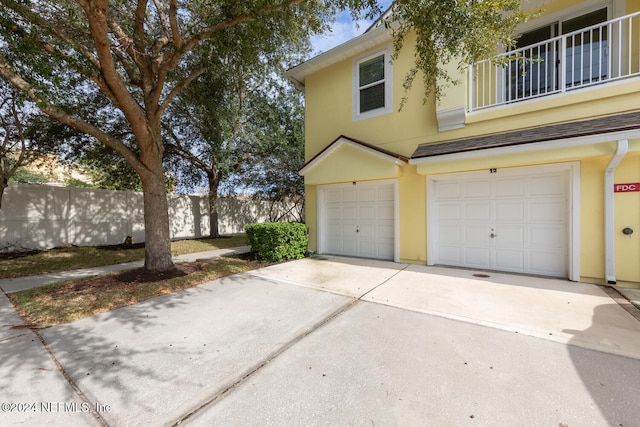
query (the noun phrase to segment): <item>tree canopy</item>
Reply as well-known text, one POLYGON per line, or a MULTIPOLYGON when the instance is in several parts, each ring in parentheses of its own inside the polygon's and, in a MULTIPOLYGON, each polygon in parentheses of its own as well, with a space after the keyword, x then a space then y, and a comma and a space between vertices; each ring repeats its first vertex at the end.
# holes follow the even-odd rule
MULTIPOLYGON (((93 137, 120 155, 139 175, 144 195, 145 211, 145 267, 153 271, 174 268, 171 260, 168 210, 162 161, 165 148, 162 132, 162 121, 172 102, 191 84, 207 71, 212 59, 234 56, 259 59, 268 64, 278 59, 284 45, 295 51, 312 35, 325 31, 337 10, 349 9, 355 18, 366 13, 370 18, 379 15, 380 10, 375 0, 82 0, 3 0, 0 4, 0 75, 32 100, 42 112, 59 121, 93 137), (108 103, 108 109, 87 115, 88 94, 97 90, 108 103), (129 143, 110 131, 114 114, 126 122, 133 140, 129 143)), ((418 34, 416 69, 425 73, 425 80, 433 82, 441 74, 436 62, 455 54, 466 60, 478 57, 494 48, 497 43, 511 40, 522 15, 514 12, 518 0, 396 0, 394 16, 401 23, 396 32, 399 47, 404 37, 412 30, 418 34)), ((409 84, 415 74, 407 76, 409 84)))

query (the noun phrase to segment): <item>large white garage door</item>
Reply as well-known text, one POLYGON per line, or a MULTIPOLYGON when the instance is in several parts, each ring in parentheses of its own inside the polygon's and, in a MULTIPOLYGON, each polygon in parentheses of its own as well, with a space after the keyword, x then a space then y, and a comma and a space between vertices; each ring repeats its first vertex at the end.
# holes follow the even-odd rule
POLYGON ((458 266, 561 277, 568 277, 569 213, 569 173, 567 169, 552 167, 525 167, 519 168, 490 169, 485 172, 452 174, 440 179, 436 177, 431 181, 429 202, 434 204, 429 212, 435 217, 430 220, 430 232, 434 233, 430 240, 433 245, 435 264, 458 266))
POLYGON ((385 181, 384 183, 368 182, 360 182, 347 184, 329 185, 321 187, 319 206, 322 213, 321 221, 319 249, 322 253, 351 256, 393 260, 395 244, 395 186, 393 182, 385 181))

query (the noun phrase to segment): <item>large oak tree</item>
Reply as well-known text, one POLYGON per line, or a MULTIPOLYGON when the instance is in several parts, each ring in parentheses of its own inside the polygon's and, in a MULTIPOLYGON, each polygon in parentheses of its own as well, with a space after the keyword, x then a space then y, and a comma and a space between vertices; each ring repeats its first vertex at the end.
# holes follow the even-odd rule
MULTIPOLYGON (((294 44, 324 29, 336 10, 350 8, 355 15, 368 10, 378 13, 374 0, 1 0, 0 9, 0 75, 31 98, 44 113, 61 122, 94 137, 124 158, 140 176, 144 193, 146 242, 145 267, 150 270, 172 269, 167 198, 164 185, 162 119, 173 99, 207 70, 209 58, 235 51, 241 52, 258 41, 275 44, 294 44), (82 116, 82 108, 71 107, 86 102, 86 93, 97 87, 127 122, 136 141, 133 149, 101 126, 101 121, 82 116)), ((417 70, 424 71, 427 82, 437 73, 438 56, 457 55, 464 61, 490 51, 500 41, 512 41, 515 27, 522 17, 516 13, 502 13, 519 7, 519 0, 397 0, 397 16, 403 23, 397 33, 400 39, 409 31, 416 31, 419 36, 417 70)))

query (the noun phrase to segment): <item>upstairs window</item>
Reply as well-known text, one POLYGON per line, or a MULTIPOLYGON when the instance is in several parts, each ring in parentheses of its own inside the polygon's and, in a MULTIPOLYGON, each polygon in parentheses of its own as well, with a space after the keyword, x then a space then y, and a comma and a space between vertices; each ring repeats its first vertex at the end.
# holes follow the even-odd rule
POLYGON ((353 99, 354 109, 354 120, 360 120, 391 112, 392 105, 391 74, 390 53, 386 50, 354 61, 354 95, 353 99))

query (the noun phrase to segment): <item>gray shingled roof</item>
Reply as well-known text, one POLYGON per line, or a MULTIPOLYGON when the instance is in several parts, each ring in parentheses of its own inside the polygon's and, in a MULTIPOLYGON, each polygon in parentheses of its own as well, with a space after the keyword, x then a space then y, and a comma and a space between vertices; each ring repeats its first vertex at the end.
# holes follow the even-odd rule
POLYGON ((413 159, 480 150, 492 148, 513 146, 548 141, 594 135, 615 132, 640 129, 640 111, 613 116, 539 127, 511 132, 437 143, 418 146, 411 158, 413 159))

